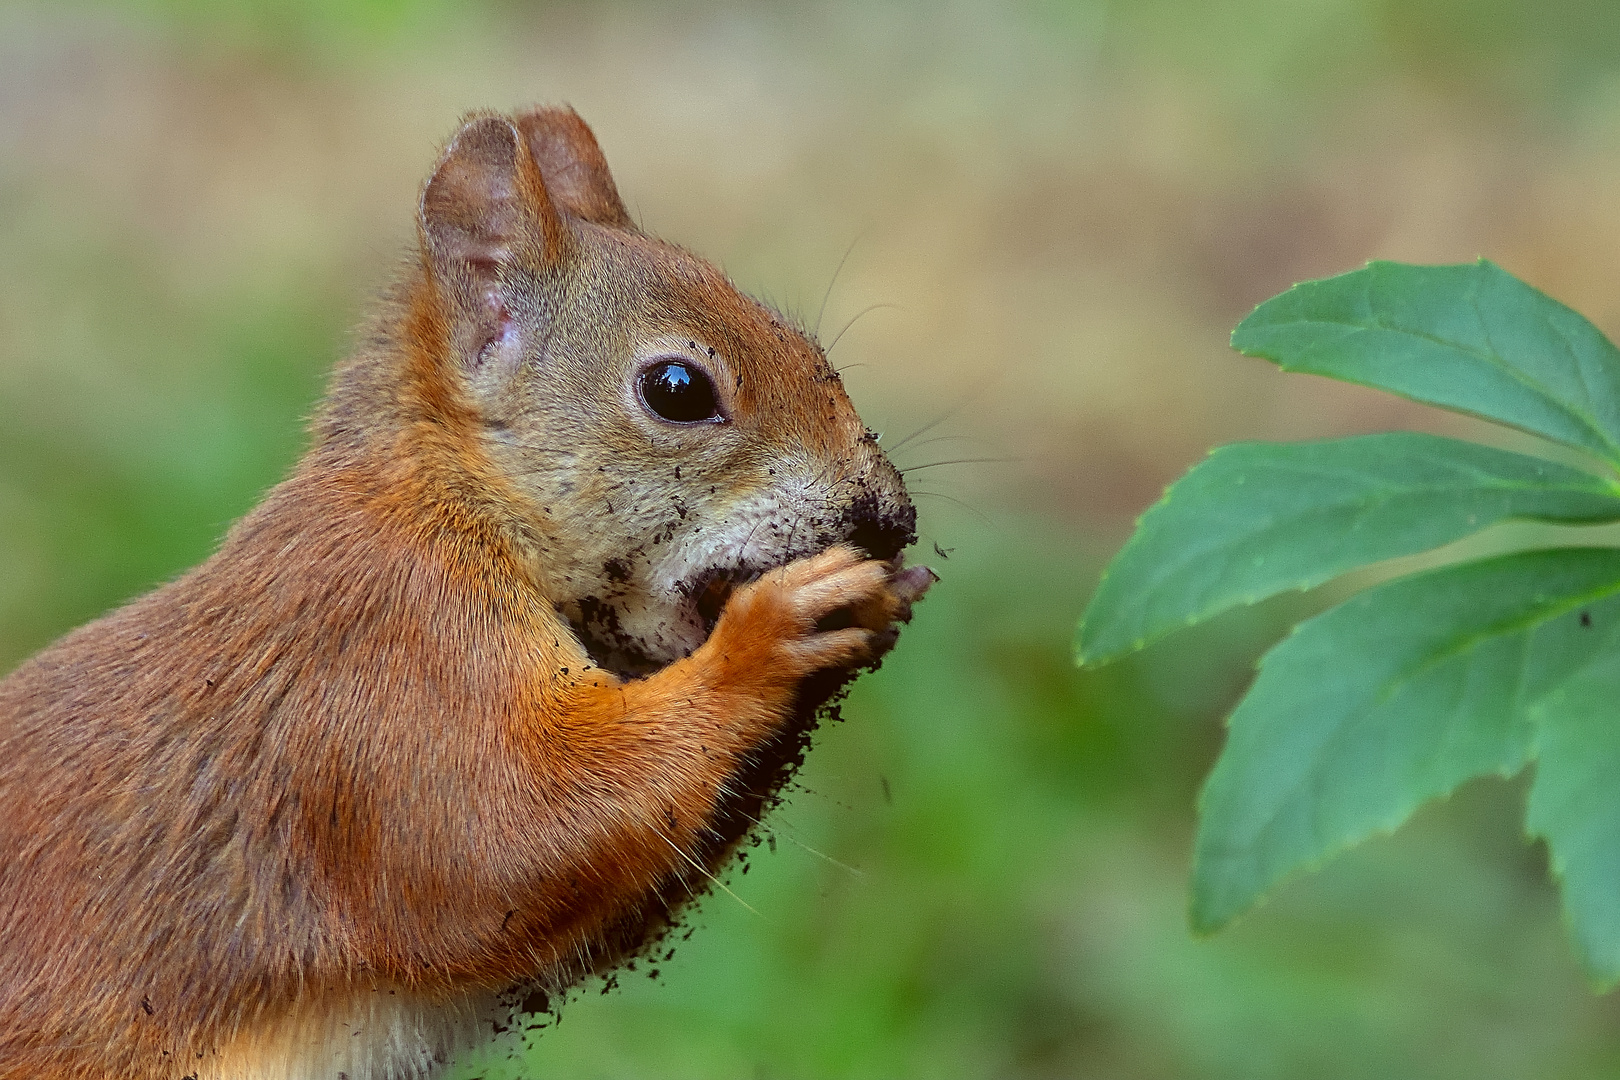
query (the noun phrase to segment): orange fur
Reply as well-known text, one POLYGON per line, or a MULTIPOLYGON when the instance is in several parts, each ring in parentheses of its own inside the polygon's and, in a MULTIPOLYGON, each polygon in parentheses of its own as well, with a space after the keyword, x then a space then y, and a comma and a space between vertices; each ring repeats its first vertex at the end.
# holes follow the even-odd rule
POLYGON ((68 635, 0 682, 0 1078, 38 1080, 425 1076, 510 1011, 499 995, 516 987, 560 988, 623 957, 698 890, 740 833, 805 706, 805 679, 858 666, 883 649, 927 581, 893 560, 910 535, 911 506, 815 346, 690 255, 641 235, 629 222, 590 132, 570 110, 537 110, 516 119, 477 115, 464 126, 423 195, 423 253, 333 387, 307 458, 191 573, 68 635), (806 508, 771 548, 739 539, 737 558, 778 567, 735 589, 707 639, 691 639, 685 590, 659 584, 685 564, 645 537, 649 513, 667 517, 667 551, 696 552, 722 526, 743 534, 743 510, 768 520, 773 498, 806 508), (727 425, 664 431, 626 396, 639 342, 690 339, 695 363, 726 365, 727 425), (650 669, 609 671, 575 631, 605 604, 658 630, 624 645, 650 669), (554 431, 573 464, 541 475, 534 438, 554 431), (785 474, 829 477, 825 491, 779 491, 785 474), (543 391, 565 377, 586 380, 562 408, 543 391), (597 490, 612 466, 632 478, 597 490), (841 610, 844 630, 816 625, 841 610))

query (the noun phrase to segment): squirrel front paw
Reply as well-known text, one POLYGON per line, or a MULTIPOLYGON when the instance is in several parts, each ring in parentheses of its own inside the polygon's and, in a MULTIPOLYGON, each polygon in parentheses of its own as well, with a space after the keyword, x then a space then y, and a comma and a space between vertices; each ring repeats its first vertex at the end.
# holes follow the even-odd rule
POLYGON ((738 589, 729 599, 712 637, 727 651, 729 641, 751 651, 768 642, 771 653, 765 660, 775 672, 795 679, 826 668, 851 667, 872 661, 893 645, 897 632, 896 623, 910 621, 911 607, 937 578, 927 567, 902 568, 894 563, 864 558, 859 549, 841 544, 819 554, 787 564, 738 589))

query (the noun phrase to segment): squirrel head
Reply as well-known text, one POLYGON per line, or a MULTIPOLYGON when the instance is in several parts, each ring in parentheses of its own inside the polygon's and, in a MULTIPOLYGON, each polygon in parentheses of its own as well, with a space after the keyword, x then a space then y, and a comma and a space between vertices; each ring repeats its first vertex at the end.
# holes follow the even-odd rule
POLYGON ((840 542, 853 542, 875 558, 893 560, 914 540, 915 512, 899 474, 860 419, 819 345, 780 315, 738 291, 717 268, 676 246, 648 237, 629 219, 592 132, 570 108, 540 108, 512 117, 476 114, 455 134, 421 196, 420 221, 424 272, 437 303, 435 357, 472 442, 506 489, 524 528, 534 578, 599 663, 622 674, 640 675, 689 653, 707 637, 733 584, 840 542))

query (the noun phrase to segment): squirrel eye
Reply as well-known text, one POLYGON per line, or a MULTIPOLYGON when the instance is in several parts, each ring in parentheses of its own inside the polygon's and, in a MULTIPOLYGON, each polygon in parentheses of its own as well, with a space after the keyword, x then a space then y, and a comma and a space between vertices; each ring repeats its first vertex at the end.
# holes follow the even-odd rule
POLYGON ((720 419, 718 400, 714 385, 706 374, 695 366, 679 360, 665 360, 648 369, 639 379, 640 396, 647 408, 662 419, 676 423, 695 423, 720 419))

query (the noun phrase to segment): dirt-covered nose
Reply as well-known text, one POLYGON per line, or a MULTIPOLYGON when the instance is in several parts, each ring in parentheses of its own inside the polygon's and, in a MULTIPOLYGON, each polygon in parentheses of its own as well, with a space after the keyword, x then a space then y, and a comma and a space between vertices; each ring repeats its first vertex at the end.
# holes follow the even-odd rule
POLYGON ((846 539, 863 550, 872 558, 891 561, 905 548, 915 542, 916 509, 903 495, 884 498, 872 495, 857 500, 852 506, 846 519, 848 530, 846 539))

